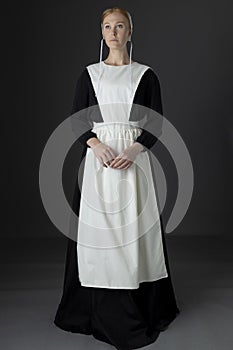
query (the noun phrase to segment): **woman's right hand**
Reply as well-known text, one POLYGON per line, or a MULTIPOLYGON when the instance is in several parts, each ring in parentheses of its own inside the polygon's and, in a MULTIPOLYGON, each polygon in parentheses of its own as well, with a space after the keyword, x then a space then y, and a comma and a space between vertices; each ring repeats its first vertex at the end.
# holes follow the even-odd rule
POLYGON ((116 156, 112 148, 108 145, 104 143, 100 142, 99 143, 92 145, 91 148, 99 161, 101 165, 105 166, 103 167, 108 167, 109 164, 114 160, 116 156))

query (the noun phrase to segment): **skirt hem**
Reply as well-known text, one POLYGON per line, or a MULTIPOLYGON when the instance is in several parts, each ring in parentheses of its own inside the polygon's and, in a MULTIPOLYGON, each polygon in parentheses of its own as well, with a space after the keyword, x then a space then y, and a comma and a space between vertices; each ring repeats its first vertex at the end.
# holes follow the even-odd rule
POLYGON ((112 287, 108 286, 97 285, 89 284, 84 282, 84 284, 82 283, 80 279, 81 286, 86 287, 99 288, 116 289, 138 289, 140 287, 140 283, 149 282, 154 282, 161 279, 169 277, 167 273, 166 275, 164 275, 155 279, 149 280, 143 280, 139 282, 139 284, 134 287, 130 286, 115 286, 117 287, 111 286, 112 287))
MULTIPOLYGON (((144 335, 148 338, 143 341, 139 343, 141 344, 131 346, 117 345, 113 344, 108 338, 101 333, 97 333, 93 330, 91 326, 87 330, 87 328, 84 329, 79 327, 70 325, 66 325, 62 323, 60 323, 55 318, 54 323, 58 328, 59 328, 65 331, 73 333, 78 333, 87 335, 91 335, 96 339, 103 342, 107 343, 113 346, 118 350, 132 350, 147 346, 155 342, 158 337, 160 333, 168 329, 169 326, 180 313, 181 312, 179 308, 177 308, 175 312, 171 314, 159 322, 159 326, 158 324, 153 330, 147 329, 144 335)), ((134 341, 135 343, 135 338, 134 341)))

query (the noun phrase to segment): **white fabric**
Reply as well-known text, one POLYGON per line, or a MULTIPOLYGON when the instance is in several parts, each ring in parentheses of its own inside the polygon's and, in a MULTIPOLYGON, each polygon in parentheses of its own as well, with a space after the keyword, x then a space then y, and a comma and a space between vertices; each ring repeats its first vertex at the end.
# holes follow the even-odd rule
MULTIPOLYGON (((79 278, 82 286, 92 287, 130 289, 138 288, 141 281, 154 281, 168 276, 165 263, 161 233, 159 214, 153 181, 150 161, 147 152, 138 153, 135 162, 126 170, 107 168, 101 165, 91 148, 87 148, 84 169, 81 195, 77 243, 79 278)), ((104 122, 98 123, 93 121, 93 130, 100 141, 110 145, 116 154, 132 144, 141 133, 138 122, 129 121, 130 110, 135 92, 142 76, 149 67, 136 62, 132 63, 132 72, 133 94, 130 90, 129 85, 128 66, 110 66, 102 62, 87 66, 95 92, 97 91, 99 66, 101 64, 102 73, 97 98, 104 122)))

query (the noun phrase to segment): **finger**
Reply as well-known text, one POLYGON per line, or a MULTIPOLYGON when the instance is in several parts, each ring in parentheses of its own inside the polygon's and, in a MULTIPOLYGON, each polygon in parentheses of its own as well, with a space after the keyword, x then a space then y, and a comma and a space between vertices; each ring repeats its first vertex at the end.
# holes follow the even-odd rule
POLYGON ((125 169, 130 165, 131 165, 132 162, 128 163, 130 162, 128 161, 126 162, 125 162, 120 166, 117 167, 117 169, 125 169))
POLYGON ((123 159, 124 155, 121 153, 120 154, 119 153, 111 163, 110 166, 115 165, 119 160, 123 159))
POLYGON ((132 162, 128 164, 129 165, 124 168, 125 169, 127 169, 134 163, 132 162))
POLYGON ((102 164, 106 166, 108 166, 108 160, 104 157, 102 157, 102 164))
POLYGON ((106 162, 110 162, 113 158, 114 160, 114 158, 110 152, 109 151, 105 151, 102 155, 103 161, 106 162))
POLYGON ((107 161, 103 163, 108 166, 107 167, 111 166, 110 165, 110 161, 107 161))
POLYGON ((117 161, 119 161, 120 158, 118 156, 110 163, 110 167, 111 166, 115 165, 117 161))
POLYGON ((110 159, 112 160, 108 160, 108 164, 111 165, 111 163, 116 159, 110 159))
POLYGON ((105 163, 109 162, 112 157, 110 157, 109 153, 106 153, 106 152, 102 154, 101 155, 103 162, 105 162, 105 163))
POLYGON ((110 166, 110 164, 112 160, 113 159, 108 160, 110 159, 106 159, 106 157, 101 158, 103 159, 103 163, 108 164, 106 165, 110 166))
POLYGON ((116 157, 116 156, 113 152, 109 151, 107 157, 108 157, 108 161, 110 162, 114 160, 116 157))
POLYGON ((116 165, 113 165, 113 168, 120 168, 118 167, 126 163, 127 162, 128 164, 128 160, 124 159, 120 159, 119 161, 114 164, 116 165))
POLYGON ((112 167, 116 167, 122 162, 122 158, 118 158, 114 160, 110 165, 112 167))

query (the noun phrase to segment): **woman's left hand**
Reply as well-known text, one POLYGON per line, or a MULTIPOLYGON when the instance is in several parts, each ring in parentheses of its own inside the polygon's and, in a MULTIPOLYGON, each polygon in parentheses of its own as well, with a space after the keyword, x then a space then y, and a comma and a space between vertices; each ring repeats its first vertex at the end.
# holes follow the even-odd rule
POLYGON ((144 149, 142 145, 140 143, 136 142, 134 144, 125 149, 119 154, 117 156, 109 165, 109 167, 116 169, 126 169, 130 167, 133 163, 136 158, 137 155, 144 149))

